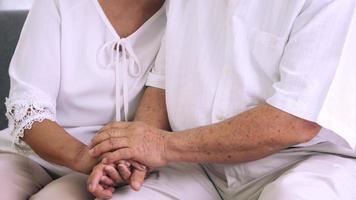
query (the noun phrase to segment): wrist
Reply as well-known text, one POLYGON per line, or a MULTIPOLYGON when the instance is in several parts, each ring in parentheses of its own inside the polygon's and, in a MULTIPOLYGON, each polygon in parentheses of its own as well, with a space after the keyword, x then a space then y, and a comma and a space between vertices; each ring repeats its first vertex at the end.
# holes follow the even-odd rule
POLYGON ((170 132, 166 135, 164 142, 164 151, 163 156, 164 160, 168 163, 175 162, 179 161, 178 157, 180 157, 176 154, 179 154, 174 150, 176 135, 177 134, 170 132))
POLYGON ((87 145, 82 144, 78 149, 76 152, 76 154, 73 159, 71 163, 71 168, 76 171, 79 172, 87 174, 91 173, 92 170, 94 166, 98 163, 97 159, 90 156, 89 153, 89 149, 87 145))

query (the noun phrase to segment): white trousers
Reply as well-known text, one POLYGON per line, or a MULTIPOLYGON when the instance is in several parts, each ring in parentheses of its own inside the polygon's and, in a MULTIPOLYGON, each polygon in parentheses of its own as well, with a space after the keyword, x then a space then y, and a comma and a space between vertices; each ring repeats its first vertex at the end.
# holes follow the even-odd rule
POLYGON ((208 200, 213 199, 236 200, 338 200, 356 200, 356 167, 355 152, 351 150, 342 148, 326 143, 309 147, 291 148, 257 161, 238 165, 233 165, 226 167, 226 171, 225 178, 212 169, 208 166, 200 167, 197 165, 173 165, 163 168, 159 171, 159 175, 155 175, 148 178, 139 192, 133 192, 127 187, 122 188, 117 190, 113 198, 116 200, 139 200, 143 199, 176 200, 208 200))
POLYGON ((9 200, 23 200, 27 199, 36 200, 64 200, 62 199, 71 200, 81 200, 94 199, 86 189, 86 184, 87 176, 83 174, 73 173, 55 179, 51 174, 37 163, 30 159, 19 154, 2 151, 0 149, 0 199, 9 200))
MULTIPOLYGON (((252 162, 236 165, 225 165, 224 175, 218 172, 210 165, 176 164, 161 168, 157 174, 153 174, 147 179, 139 192, 134 192, 128 186, 117 189, 112 199, 121 200, 140 200, 144 199, 165 200, 211 200, 215 199, 234 200, 324 200, 356 200, 356 170, 355 151, 338 147, 327 143, 308 147, 291 148, 272 155, 263 159, 252 162)), ((80 174, 73 173, 54 180, 46 170, 32 160, 17 154, 0 151, 0 199, 9 199, 13 200, 28 199, 90 199, 94 198, 86 190, 86 182, 87 176, 80 174)))

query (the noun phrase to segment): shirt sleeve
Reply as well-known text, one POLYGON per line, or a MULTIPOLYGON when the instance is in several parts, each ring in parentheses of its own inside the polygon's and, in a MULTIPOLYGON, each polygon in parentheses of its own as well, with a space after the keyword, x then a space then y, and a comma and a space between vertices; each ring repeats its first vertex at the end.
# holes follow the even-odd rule
POLYGON ((355 31, 356 27, 355 20, 355 6, 356 2, 352 0, 332 1, 325 1, 309 0, 305 5, 304 9, 297 18, 295 22, 283 56, 280 65, 280 80, 273 85, 275 92, 273 96, 267 99, 267 103, 289 113, 304 119, 318 123, 324 127, 333 131, 341 136, 349 142, 356 141, 356 117, 354 104, 356 97, 352 92, 356 90, 355 71, 355 67, 356 63, 355 56, 351 56, 352 52, 356 52, 355 39, 356 36, 355 31), (346 87, 350 89, 349 92, 345 91, 346 87))
POLYGON ((30 129, 33 123, 37 121, 41 122, 45 119, 55 121, 56 109, 56 99, 59 91, 60 71, 60 19, 58 10, 54 0, 35 0, 27 18, 16 49, 9 68, 10 82, 10 94, 6 101, 6 105, 7 111, 6 115, 9 121, 9 127, 15 143, 19 143, 24 134, 24 129, 30 129))
POLYGON ((163 37, 161 44, 161 46, 156 58, 154 66, 150 72, 149 72, 146 84, 148 86, 154 87, 162 89, 165 89, 165 72, 166 62, 165 58, 166 54, 165 45, 165 37, 163 37))

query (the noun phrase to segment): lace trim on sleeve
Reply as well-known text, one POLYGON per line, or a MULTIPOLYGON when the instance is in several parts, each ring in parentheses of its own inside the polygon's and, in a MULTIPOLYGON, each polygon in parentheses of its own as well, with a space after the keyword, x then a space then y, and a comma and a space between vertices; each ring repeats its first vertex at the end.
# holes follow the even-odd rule
POLYGON ((51 103, 40 101, 36 101, 33 96, 28 96, 25 98, 17 99, 7 98, 5 103, 7 111, 5 116, 8 118, 10 131, 13 138, 13 144, 21 145, 24 144, 20 139, 20 138, 24 137, 24 131, 27 129, 31 129, 34 122, 41 122, 46 119, 53 121, 55 121, 55 111, 54 107, 51 103))

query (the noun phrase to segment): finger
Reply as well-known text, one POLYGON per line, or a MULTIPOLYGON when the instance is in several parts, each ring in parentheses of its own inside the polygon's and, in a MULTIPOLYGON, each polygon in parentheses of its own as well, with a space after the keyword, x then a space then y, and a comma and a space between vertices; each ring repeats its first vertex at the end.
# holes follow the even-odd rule
POLYGON ((103 153, 102 155, 98 157, 98 160, 102 160, 110 154, 112 152, 106 152, 108 153, 103 153))
POLYGON ((107 191, 108 191, 112 193, 115 191, 115 188, 111 186, 103 185, 104 190, 107 191))
POLYGON ((128 138, 124 137, 112 137, 108 139, 96 145, 96 146, 89 150, 89 154, 94 157, 96 157, 101 155, 104 153, 113 151, 121 148, 125 148, 129 147, 129 143, 128 138))
POLYGON ((104 169, 106 173, 110 178, 111 179, 116 183, 120 183, 123 182, 123 178, 121 177, 119 173, 114 167, 110 166, 106 166, 104 169))
POLYGON ((142 171, 148 171, 146 166, 142 164, 135 161, 132 161, 131 165, 136 169, 142 171))
POLYGON ((128 168, 131 167, 131 162, 130 162, 126 160, 120 160, 117 162, 115 163, 119 165, 120 164, 127 166, 128 168))
POLYGON ((105 184, 100 184, 104 189, 105 190, 106 190, 113 187, 114 186, 110 186, 105 184))
POLYGON ((133 190, 138 191, 139 191, 143 183, 146 176, 147 171, 135 170, 137 169, 133 170, 132 177, 131 175, 130 181, 130 185, 133 190))
POLYGON ((94 168, 87 181, 88 189, 89 192, 94 192, 97 188, 99 184, 100 180, 103 175, 103 166, 99 164, 99 165, 94 168))
POLYGON ((123 180, 127 181, 130 177, 131 176, 131 172, 129 167, 126 167, 128 166, 124 164, 120 164, 117 166, 118 172, 119 170, 120 175, 123 179, 123 180))
POLYGON ((106 189, 112 193, 113 193, 115 192, 115 188, 114 187, 110 187, 106 189))
POLYGON ((115 184, 115 182, 110 178, 106 176, 102 176, 100 179, 100 180, 99 184, 103 185, 102 184, 109 186, 114 186, 115 184))
POLYGON ((94 137, 91 141, 89 148, 92 148, 100 143, 113 137, 125 137, 126 135, 126 131, 122 129, 109 129, 109 130, 102 132, 101 132, 94 136, 94 137))
POLYGON ((119 149, 109 154, 108 155, 107 157, 103 158, 102 163, 105 164, 112 164, 116 162, 116 161, 123 160, 129 160, 133 159, 133 154, 131 149, 129 148, 122 148, 124 149, 119 149))
POLYGON ((105 190, 103 186, 99 185, 98 186, 93 192, 91 192, 95 197, 100 198, 108 199, 112 198, 113 193, 111 188, 106 189, 105 190))
POLYGON ((113 122, 109 123, 101 128, 98 132, 98 133, 109 130, 109 129, 118 128, 127 128, 130 124, 131 123, 123 122, 113 122))

